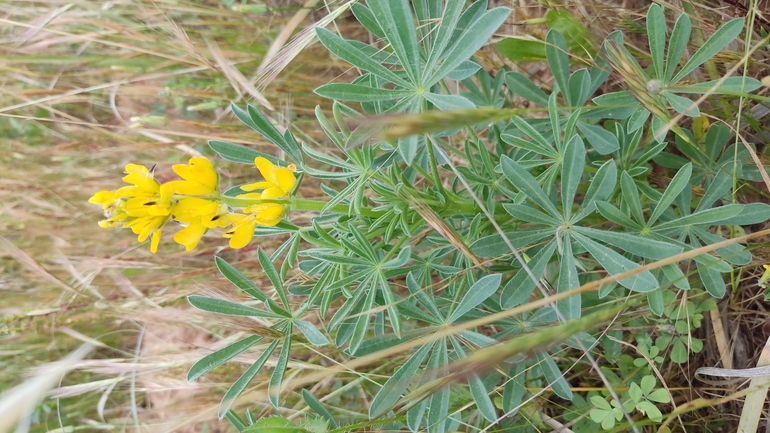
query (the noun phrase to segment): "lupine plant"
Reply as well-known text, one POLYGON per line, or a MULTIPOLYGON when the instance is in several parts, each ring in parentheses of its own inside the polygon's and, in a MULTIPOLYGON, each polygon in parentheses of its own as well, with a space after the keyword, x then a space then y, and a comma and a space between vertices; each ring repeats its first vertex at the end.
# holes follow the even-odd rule
POLYGON ((647 19, 651 66, 646 70, 624 46, 621 33, 610 34, 591 68, 573 68, 565 38, 555 29, 546 35, 544 52, 555 83, 545 90, 517 71, 485 71, 473 57, 508 17, 509 8, 488 9, 486 0, 476 2, 383 0, 351 5, 355 18, 379 40, 375 45, 345 39, 323 28, 316 29, 318 39, 332 54, 363 72, 354 82, 324 84, 315 93, 331 100, 331 117, 319 106, 315 114, 328 143, 300 142, 290 128, 281 134, 257 108, 231 105, 236 117, 282 151, 283 159, 228 142, 210 141, 210 148, 225 160, 255 165, 260 181, 223 190, 213 163, 203 157, 172 167, 182 179, 160 184, 146 166, 128 165, 123 189, 98 192, 91 200, 108 214, 103 227, 128 227, 156 253, 164 226, 171 220, 184 226, 173 238, 191 251, 208 230, 220 231, 232 248, 243 248, 256 236, 289 235, 273 253, 258 249, 258 262, 271 287, 261 288, 219 256, 214 260, 220 272, 253 301, 244 303, 196 295, 188 298, 191 305, 209 313, 254 318, 260 330, 194 363, 187 376, 190 381, 258 346, 258 358, 224 394, 219 412, 243 432, 309 432, 350 431, 373 427, 432 432, 506 430, 536 431, 545 416, 528 402, 541 396, 573 404, 563 419, 575 420, 574 431, 636 427, 635 422, 660 423, 671 398, 651 373, 667 361, 682 362, 699 346, 690 334, 714 303, 686 301, 696 296, 724 297, 728 289, 724 276, 751 262, 751 253, 737 242, 707 248, 725 240, 719 228, 759 223, 770 218, 770 205, 733 203, 731 199, 748 160, 747 152, 725 149, 730 133, 719 122, 691 132, 676 124, 673 144, 663 130, 676 112, 699 117, 698 105, 680 94, 716 93, 725 104, 760 87, 758 81, 743 76, 699 83, 691 74, 739 35, 744 22, 736 18, 719 29, 681 66, 692 26, 686 14, 678 17, 669 36, 662 7, 651 5, 647 19), (311 346, 338 359, 364 360, 395 355, 401 364, 386 363, 374 373, 360 369, 358 382, 370 401, 359 417, 334 409, 332 396, 316 395, 301 386, 324 377, 293 369, 292 381, 284 380, 296 350, 311 346), (277 415, 289 415, 281 408, 299 404, 311 412, 300 425, 281 417, 242 417, 230 408, 271 358, 273 366, 266 397, 277 415), (584 379, 569 375, 576 361, 592 364, 605 391, 579 395, 572 389, 584 379), (647 313, 659 326, 631 334, 611 329, 610 323, 625 311, 632 316, 647 313), (299 186, 307 177, 319 180, 324 199, 299 197, 299 186), (647 179, 653 163, 672 171, 664 188, 647 179), (611 74, 619 75, 627 89, 595 96, 611 74), (544 108, 538 113, 511 107, 521 98, 544 108), (621 340, 633 341, 640 357, 622 353, 621 340), (313 214, 306 223, 292 222, 296 211, 313 214), (322 322, 307 319, 313 311, 322 322))

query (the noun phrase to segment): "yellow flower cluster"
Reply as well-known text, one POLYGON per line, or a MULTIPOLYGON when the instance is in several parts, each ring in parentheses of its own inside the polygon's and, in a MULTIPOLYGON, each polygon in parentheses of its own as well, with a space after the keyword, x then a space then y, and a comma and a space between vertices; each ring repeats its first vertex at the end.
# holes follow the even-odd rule
POLYGON ((257 204, 246 207, 243 213, 233 213, 221 200, 218 184, 218 174, 210 161, 204 158, 191 158, 188 164, 177 164, 172 167, 174 172, 183 179, 161 184, 154 176, 154 170, 141 165, 131 164, 126 165, 126 175, 122 180, 129 185, 114 191, 99 191, 88 201, 102 206, 107 218, 99 223, 102 228, 130 227, 141 243, 151 237, 151 253, 157 252, 163 228, 170 219, 185 227, 174 235, 174 240, 185 247, 187 251, 193 250, 208 229, 229 227, 224 236, 230 238, 230 247, 241 248, 251 242, 256 225, 271 226, 278 224, 286 209, 285 205, 260 200, 281 199, 289 195, 296 183, 293 165, 287 168, 277 167, 265 158, 257 157, 254 163, 266 181, 240 187, 247 192, 261 189, 262 193, 250 193, 237 196, 244 199, 256 199, 257 204))

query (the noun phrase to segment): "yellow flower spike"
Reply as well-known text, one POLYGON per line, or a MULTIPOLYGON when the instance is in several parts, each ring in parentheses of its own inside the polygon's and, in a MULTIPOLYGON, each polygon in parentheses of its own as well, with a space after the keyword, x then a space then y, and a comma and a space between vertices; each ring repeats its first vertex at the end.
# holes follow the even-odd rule
POLYGON ((218 175, 212 163, 207 158, 191 158, 188 164, 177 164, 172 167, 174 172, 184 179, 180 181, 172 181, 167 184, 172 185, 176 193, 184 195, 198 196, 213 195, 218 195, 218 175))

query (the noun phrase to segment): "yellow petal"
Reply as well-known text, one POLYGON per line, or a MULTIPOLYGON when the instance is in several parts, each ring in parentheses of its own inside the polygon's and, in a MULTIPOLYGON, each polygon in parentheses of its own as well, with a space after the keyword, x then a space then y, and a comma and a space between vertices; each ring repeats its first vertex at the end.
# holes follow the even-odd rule
POLYGON ((273 204, 264 205, 265 209, 255 214, 256 223, 263 226, 274 226, 280 221, 285 209, 283 206, 273 204))
POLYGON ((260 173, 266 181, 274 185, 277 183, 275 179, 275 174, 276 166, 270 161, 263 157, 255 157, 255 165, 258 169, 260 173))
POLYGON ((244 185, 240 186, 240 189, 244 191, 253 191, 259 189, 261 190, 269 188, 273 186, 275 186, 269 182, 264 181, 266 182, 258 182, 244 185))
POLYGON ((149 169, 146 167, 141 165, 135 164, 127 164, 125 167, 125 172, 129 174, 134 174, 143 176, 147 176, 149 173, 149 169))
POLYGON ((144 192, 155 193, 159 191, 159 184, 154 178, 143 175, 137 174, 128 174, 121 179, 125 182, 134 185, 144 192))
POLYGON ((276 186, 283 190, 285 194, 289 194, 293 189, 296 183, 296 178, 292 170, 288 168, 278 168, 275 170, 276 182, 276 186))
POLYGON ((286 195, 286 192, 280 188, 276 187, 271 188, 267 189, 262 192, 259 198, 262 199, 275 199, 283 197, 286 195))
POLYGON ((150 250, 151 248, 151 253, 155 254, 157 252, 159 243, 160 241, 162 229, 158 229, 157 231, 153 232, 152 236, 151 245, 150 250))
POLYGON ((220 207, 218 203, 199 198, 192 197, 182 199, 177 203, 171 207, 171 212, 178 218, 185 218, 206 216, 210 216, 217 213, 220 207))
POLYGON ((229 242, 229 246, 234 249, 239 249, 244 247, 253 239, 256 223, 253 218, 249 218, 249 219, 240 224, 232 234, 229 242))
POLYGON ((258 199, 262 198, 262 193, 250 193, 246 194, 241 194, 236 196, 236 198, 243 199, 258 199))
POLYGON ((212 189, 204 185, 199 184, 194 182, 185 181, 176 181, 171 181, 166 184, 170 185, 177 194, 193 196, 201 196, 209 194, 212 192, 212 189))
POLYGON ((189 162, 191 169, 191 174, 193 175, 195 180, 202 184, 211 188, 212 190, 218 188, 218 175, 212 163, 207 158, 191 158, 189 162))
POLYGON ((90 203, 99 204, 104 206, 105 208, 116 200, 116 193, 112 191, 103 190, 98 192, 91 197, 88 201, 90 203))
POLYGON ((178 243, 185 246, 187 252, 192 251, 196 247, 200 240, 207 230, 208 229, 201 224, 191 224, 175 234, 173 239, 178 243))

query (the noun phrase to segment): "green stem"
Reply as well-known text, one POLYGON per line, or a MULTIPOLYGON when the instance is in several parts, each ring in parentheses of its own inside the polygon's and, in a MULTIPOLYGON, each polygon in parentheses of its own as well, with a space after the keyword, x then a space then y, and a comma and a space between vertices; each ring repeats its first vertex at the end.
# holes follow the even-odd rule
MULTIPOLYGON (((306 199, 295 197, 290 197, 282 199, 248 199, 220 196, 214 200, 235 208, 244 208, 253 205, 266 203, 270 203, 288 206, 290 210, 303 211, 322 211, 328 202, 323 201, 306 199)), ((350 214, 350 206, 343 204, 338 204, 328 210, 333 213, 339 213, 350 214)), ((376 218, 383 215, 385 213, 366 208, 362 208, 359 215, 376 218)))

